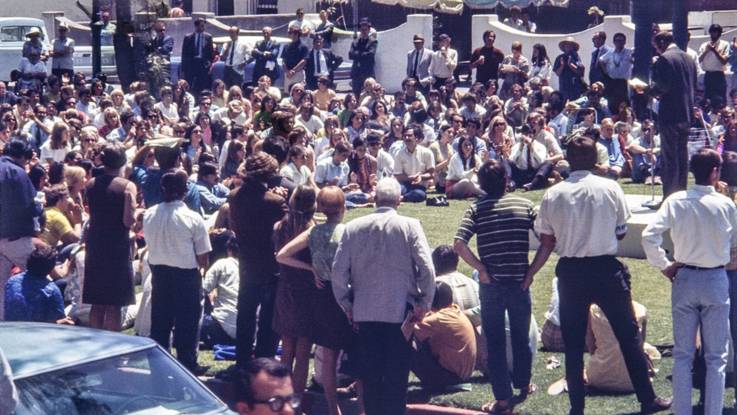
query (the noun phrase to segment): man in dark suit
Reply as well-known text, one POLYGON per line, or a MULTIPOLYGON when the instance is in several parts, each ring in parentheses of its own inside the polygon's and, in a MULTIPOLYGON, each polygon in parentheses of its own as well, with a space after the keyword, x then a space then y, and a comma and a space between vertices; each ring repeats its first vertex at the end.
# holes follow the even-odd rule
POLYGON ((652 68, 652 83, 649 94, 659 99, 658 116, 658 128, 661 139, 661 175, 663 183, 663 192, 664 198, 679 190, 685 190, 687 185, 688 167, 688 161, 687 142, 689 129, 693 119, 694 93, 696 86, 696 68, 694 60, 676 46, 672 33, 661 31, 653 37, 653 44, 659 56, 652 68))
POLYGON ((375 59, 378 42, 370 35, 371 23, 366 17, 360 20, 360 29, 359 36, 352 42, 348 57, 353 61, 351 72, 351 83, 353 92, 357 98, 362 90, 364 81, 368 78, 375 76, 374 68, 375 64, 375 59))
POLYGON ((592 40, 594 48, 591 55, 591 62, 589 68, 589 85, 592 85, 596 82, 603 82, 606 86, 607 75, 603 72, 598 60, 612 50, 612 47, 606 45, 606 33, 602 31, 593 33, 592 40))
POLYGON ((306 75, 307 87, 312 90, 317 89, 317 79, 321 76, 326 76, 329 80, 329 85, 333 86, 334 71, 339 67, 343 60, 340 56, 335 55, 330 49, 323 49, 323 39, 321 35, 316 35, 313 40, 313 48, 309 53, 306 65, 306 75))
POLYGON ((209 71, 214 58, 213 40, 211 34, 205 32, 205 19, 201 18, 194 19, 195 31, 184 38, 182 48, 182 78, 187 80, 195 96, 198 96, 203 89, 209 89, 211 86, 211 77, 209 71))
POLYGON ((166 25, 162 22, 157 22, 154 27, 155 37, 151 40, 150 47, 152 53, 156 53, 169 60, 174 47, 174 38, 166 34, 166 25))
POLYGON ((271 79, 272 85, 278 76, 278 66, 276 62, 276 54, 275 49, 278 45, 273 41, 271 40, 272 28, 267 26, 262 29, 262 32, 264 39, 256 43, 254 48, 251 53, 255 61, 253 73, 253 84, 255 85, 261 76, 266 75, 271 79))
POLYGON ((433 51, 424 47, 424 37, 420 34, 415 34, 413 38, 414 48, 407 53, 406 76, 409 78, 414 78, 418 83, 418 89, 426 96, 433 81, 433 77, 429 74, 429 69, 432 61, 433 51))
POLYGON ((286 197, 287 191, 281 188, 269 189, 268 182, 277 174, 278 162, 267 153, 259 152, 248 157, 245 162, 245 172, 246 178, 241 186, 230 194, 230 222, 240 247, 239 259, 240 269, 240 280, 236 337, 236 363, 241 367, 254 357, 271 357, 275 355, 279 339, 271 327, 278 274, 278 267, 276 263, 272 238, 274 224, 282 219, 287 210, 286 197), (254 349, 254 337, 257 342, 254 349))

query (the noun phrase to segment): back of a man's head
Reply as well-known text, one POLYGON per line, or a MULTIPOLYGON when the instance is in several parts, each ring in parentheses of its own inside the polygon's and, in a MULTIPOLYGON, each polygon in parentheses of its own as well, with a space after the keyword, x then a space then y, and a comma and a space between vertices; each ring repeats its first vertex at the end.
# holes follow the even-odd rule
POLYGON ((183 199, 187 192, 187 187, 188 175, 182 170, 178 169, 168 171, 162 176, 161 181, 162 196, 164 202, 171 202, 183 199))
POLYGON ((42 246, 34 249, 28 259, 26 265, 28 273, 35 276, 47 276, 55 266, 56 262, 56 252, 52 247, 42 246))
POLYGON ((104 167, 108 169, 119 169, 125 165, 127 161, 125 153, 125 148, 119 142, 107 142, 100 153, 100 157, 104 167))
POLYGON ((449 307, 453 304, 453 300, 452 289, 447 283, 443 282, 436 282, 436 287, 432 305, 432 310, 438 310, 449 307))
POLYGON ((596 143, 592 138, 584 136, 579 136, 574 138, 568 143, 566 159, 568 160, 572 171, 583 170, 591 170, 594 168, 597 161, 597 156, 596 143))
POLYGON ((261 373, 265 374, 267 378, 275 378, 278 380, 290 380, 290 374, 289 368, 281 362, 268 358, 257 358, 250 361, 241 369, 239 369, 233 380, 235 394, 236 408, 239 413, 251 413, 255 405, 261 401, 269 399, 275 391, 267 390, 274 386, 270 383, 259 382, 257 378, 261 373))
POLYGON ((480 187, 490 197, 497 198, 503 196, 506 190, 507 182, 506 170, 500 162, 496 160, 488 160, 480 167, 477 175, 480 187))
POLYGON ((399 183, 396 179, 389 177, 384 177, 377 184, 375 192, 375 199, 377 207, 397 207, 401 200, 401 187, 399 183))
POLYGON ((695 183, 701 185, 712 185, 711 176, 715 169, 719 171, 722 165, 722 158, 715 150, 707 148, 702 148, 695 153, 691 158, 689 166, 691 171, 694 175, 695 183))
POLYGON ((450 245, 441 245, 436 247, 432 254, 432 259, 435 270, 438 276, 450 273, 456 271, 459 261, 458 255, 450 245))

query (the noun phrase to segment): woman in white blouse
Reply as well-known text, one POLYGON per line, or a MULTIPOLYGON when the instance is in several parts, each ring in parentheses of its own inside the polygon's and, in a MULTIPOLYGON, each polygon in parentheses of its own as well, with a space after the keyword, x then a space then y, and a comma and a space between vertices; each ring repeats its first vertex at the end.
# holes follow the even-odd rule
POLYGON ((450 158, 445 185, 447 197, 460 199, 475 196, 479 196, 483 194, 478 185, 477 178, 477 172, 482 163, 480 156, 476 154, 474 143, 470 136, 462 136, 459 141, 458 146, 458 151, 450 158))
POLYGON ((40 150, 41 155, 40 156, 41 160, 49 164, 54 162, 59 163, 63 161, 67 154, 71 149, 70 141, 71 141, 70 129, 68 125, 62 121, 58 121, 54 125, 48 140, 41 145, 40 150))
POLYGON ((547 86, 549 83, 552 71, 552 66, 550 60, 547 55, 546 49, 544 45, 538 43, 538 44, 533 45, 532 54, 529 70, 528 79, 531 79, 536 77, 540 79, 542 86, 547 86))
POLYGON ((307 166, 305 148, 301 145, 294 145, 290 147, 288 154, 288 164, 281 168, 279 174, 283 177, 288 178, 298 186, 301 185, 309 185, 316 186, 313 181, 311 170, 307 166))

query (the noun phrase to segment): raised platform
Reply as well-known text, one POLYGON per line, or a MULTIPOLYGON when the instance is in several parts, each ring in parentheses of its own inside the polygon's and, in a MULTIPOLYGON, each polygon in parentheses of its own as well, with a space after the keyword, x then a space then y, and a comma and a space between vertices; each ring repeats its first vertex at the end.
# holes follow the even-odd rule
MULTIPOLYGON (((626 200, 632 215, 628 221, 628 231, 624 239, 620 241, 617 255, 623 257, 645 259, 645 254, 641 244, 641 238, 642 232, 648 223, 652 221, 656 211, 642 206, 643 203, 650 200, 651 196, 641 195, 626 195, 626 200)), ((673 253, 673 247, 669 233, 665 233, 663 247, 669 253, 673 253)), ((534 233, 530 232, 530 250, 536 249, 539 245, 539 241, 534 233)), ((656 196, 656 201, 661 201, 660 196, 656 196)), ((597 230, 591 229, 595 232, 597 230)))

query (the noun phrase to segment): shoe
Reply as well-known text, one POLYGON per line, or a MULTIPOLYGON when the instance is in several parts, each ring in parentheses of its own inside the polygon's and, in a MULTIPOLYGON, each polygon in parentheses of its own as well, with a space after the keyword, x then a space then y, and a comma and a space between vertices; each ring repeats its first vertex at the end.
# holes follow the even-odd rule
POLYGON ((533 190, 533 186, 532 183, 527 183, 522 186, 523 191, 526 192, 533 190))
POLYGON ((656 397, 653 401, 648 404, 641 404, 641 415, 651 414, 666 410, 670 408, 673 401, 669 398, 656 397))

